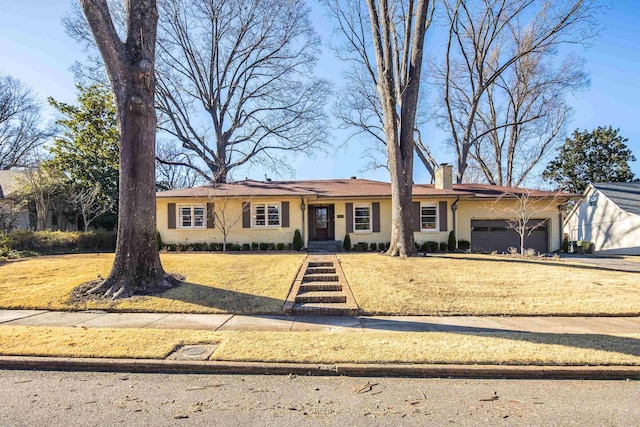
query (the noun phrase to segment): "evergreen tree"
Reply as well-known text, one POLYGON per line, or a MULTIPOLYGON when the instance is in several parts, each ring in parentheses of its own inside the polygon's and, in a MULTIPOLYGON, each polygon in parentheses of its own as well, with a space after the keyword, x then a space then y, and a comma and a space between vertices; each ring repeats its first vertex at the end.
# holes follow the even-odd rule
POLYGON ((626 182, 634 180, 634 174, 630 169, 629 163, 636 160, 630 149, 626 146, 628 139, 619 135, 619 129, 614 129, 610 127, 600 127, 590 132, 586 130, 582 131, 576 130, 571 137, 566 139, 557 156, 547 166, 542 176, 544 180, 555 182, 557 190, 582 194, 585 190, 590 183, 614 182, 626 182))
POLYGON ((85 87, 78 85, 78 105, 69 105, 49 98, 49 103, 61 113, 61 117, 55 122, 59 127, 59 132, 50 150, 54 158, 50 162, 55 168, 65 173, 71 180, 75 188, 88 191, 99 186, 100 190, 99 199, 104 202, 111 202, 115 208, 112 213, 116 214, 118 197, 119 133, 115 107, 111 94, 108 89, 100 85, 85 87))

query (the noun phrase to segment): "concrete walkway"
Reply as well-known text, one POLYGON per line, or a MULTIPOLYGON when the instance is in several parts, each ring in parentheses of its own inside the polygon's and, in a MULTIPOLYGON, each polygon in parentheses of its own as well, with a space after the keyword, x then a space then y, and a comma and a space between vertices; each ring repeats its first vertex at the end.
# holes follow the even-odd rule
POLYGON ((568 254, 560 253, 559 255, 561 259, 571 262, 575 262, 595 266, 599 268, 623 272, 640 273, 640 260, 636 261, 618 256, 611 256, 591 254, 568 254))
POLYGON ((525 332, 567 334, 617 334, 640 333, 640 317, 521 317, 475 316, 361 316, 357 317, 345 316, 255 316, 220 314, 127 313, 111 313, 100 311, 68 312, 57 312, 38 310, 0 310, 0 326, 38 326, 61 327, 114 328, 144 328, 224 331, 261 331, 300 332, 304 331, 327 332, 350 332, 354 331, 367 332, 379 331, 402 332, 525 332))

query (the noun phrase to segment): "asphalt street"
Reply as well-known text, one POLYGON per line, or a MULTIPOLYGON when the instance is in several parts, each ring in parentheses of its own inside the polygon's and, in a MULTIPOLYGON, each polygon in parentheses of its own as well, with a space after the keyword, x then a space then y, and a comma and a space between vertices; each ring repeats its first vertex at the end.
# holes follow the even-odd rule
POLYGON ((0 371, 0 426, 28 426, 35 425, 58 426, 116 425, 139 426, 209 425, 222 426, 290 426, 319 425, 362 426, 394 425, 473 426, 483 425, 572 426, 640 426, 640 381, 477 380, 285 376, 191 375, 7 371, 0 371))

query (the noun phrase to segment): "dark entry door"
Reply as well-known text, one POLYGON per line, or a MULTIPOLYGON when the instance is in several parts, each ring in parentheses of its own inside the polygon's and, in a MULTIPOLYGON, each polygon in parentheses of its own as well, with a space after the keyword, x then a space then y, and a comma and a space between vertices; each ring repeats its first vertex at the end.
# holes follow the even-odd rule
POLYGON ((315 226, 315 239, 320 240, 329 240, 329 210, 327 206, 318 206, 314 207, 315 211, 315 226))

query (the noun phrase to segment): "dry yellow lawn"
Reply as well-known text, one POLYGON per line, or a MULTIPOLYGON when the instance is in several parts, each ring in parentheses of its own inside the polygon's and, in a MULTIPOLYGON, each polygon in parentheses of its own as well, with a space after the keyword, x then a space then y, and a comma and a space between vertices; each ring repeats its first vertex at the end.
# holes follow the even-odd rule
POLYGON ((160 254, 165 271, 185 275, 187 283, 154 297, 136 297, 116 302, 90 302, 86 304, 69 304, 68 299, 72 289, 84 282, 108 275, 113 261, 113 254, 88 254, 51 256, 21 259, 0 264, 0 308, 23 309, 75 310, 90 309, 106 309, 114 311, 174 312, 187 313, 280 313, 291 284, 303 260, 303 256, 296 254, 277 254, 269 255, 249 254, 235 255, 202 253, 184 253, 180 254, 160 254))
POLYGON ((0 326, 0 355, 28 356, 91 357, 116 358, 137 358, 160 359, 165 358, 179 346, 186 344, 215 344, 221 342, 221 334, 207 331, 166 330, 156 329, 120 329, 98 328, 94 329, 65 327, 0 326))
POLYGON ((358 304, 367 314, 432 315, 464 314, 470 315, 640 315, 640 273, 630 273, 611 271, 591 266, 569 263, 559 260, 532 261, 512 258, 480 255, 447 255, 402 259, 373 254, 340 254, 340 261, 358 304))
POLYGON ((420 333, 368 332, 347 332, 343 333, 321 332, 218 332, 144 329, 102 329, 2 326, 0 330, 0 355, 88 357, 137 358, 163 359, 181 344, 220 343, 219 347, 212 355, 211 360, 307 363, 450 363, 473 364, 547 365, 640 365, 640 333, 615 336, 593 335, 507 333, 470 334, 431 332, 420 333))

